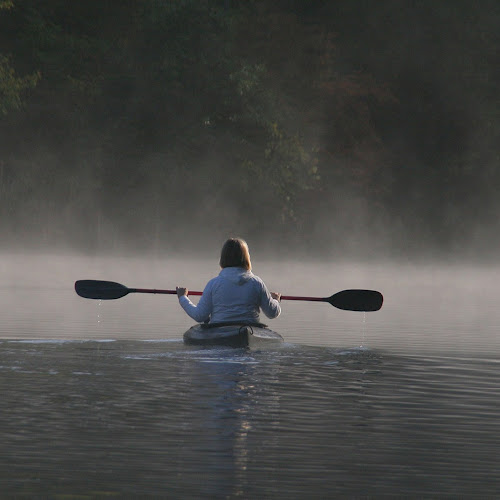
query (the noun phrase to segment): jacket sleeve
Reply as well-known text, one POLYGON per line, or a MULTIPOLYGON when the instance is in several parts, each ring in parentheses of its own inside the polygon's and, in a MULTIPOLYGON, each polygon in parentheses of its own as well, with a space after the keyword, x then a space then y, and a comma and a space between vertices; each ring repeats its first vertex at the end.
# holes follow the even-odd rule
POLYGON ((262 310, 267 317, 271 319, 278 317, 281 313, 281 309, 280 304, 278 300, 272 298, 265 284, 262 282, 261 298, 261 302, 260 306, 262 310))
POLYGON ((212 312, 212 282, 210 281, 206 286, 200 299, 197 305, 193 304, 187 296, 183 296, 179 297, 179 303, 186 313, 194 320, 201 323, 209 320, 212 312))

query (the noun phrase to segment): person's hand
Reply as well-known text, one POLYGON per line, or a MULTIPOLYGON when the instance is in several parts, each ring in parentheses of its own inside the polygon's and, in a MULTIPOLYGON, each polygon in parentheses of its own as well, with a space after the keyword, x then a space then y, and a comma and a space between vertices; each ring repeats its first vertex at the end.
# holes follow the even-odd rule
POLYGON ((177 296, 179 297, 179 298, 183 296, 187 296, 188 294, 188 289, 183 287, 176 287, 177 296))
POLYGON ((281 293, 271 292, 270 293, 272 298, 279 301, 280 303, 281 299, 281 293))

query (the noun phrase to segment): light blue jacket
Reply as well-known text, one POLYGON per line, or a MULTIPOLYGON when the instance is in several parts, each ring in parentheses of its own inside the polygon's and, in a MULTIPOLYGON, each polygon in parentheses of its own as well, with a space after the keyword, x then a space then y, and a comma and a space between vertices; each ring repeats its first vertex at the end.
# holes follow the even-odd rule
POLYGON ((179 302, 188 315, 197 322, 204 322, 208 320, 212 323, 225 322, 260 322, 259 314, 261 309, 269 319, 275 318, 280 315, 281 310, 279 302, 272 298, 264 282, 250 271, 235 267, 228 267, 221 270, 218 276, 208 282, 197 305, 193 304, 189 298, 185 296, 179 297, 179 302))

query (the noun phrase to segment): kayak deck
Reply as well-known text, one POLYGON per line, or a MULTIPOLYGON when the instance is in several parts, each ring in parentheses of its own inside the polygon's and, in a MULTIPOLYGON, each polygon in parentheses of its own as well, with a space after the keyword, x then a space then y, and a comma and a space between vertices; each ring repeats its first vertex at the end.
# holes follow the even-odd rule
POLYGON ((259 347, 280 344, 283 342, 283 337, 279 334, 269 329, 266 325, 260 324, 197 324, 185 332, 183 338, 185 343, 191 345, 221 345, 235 347, 259 347))

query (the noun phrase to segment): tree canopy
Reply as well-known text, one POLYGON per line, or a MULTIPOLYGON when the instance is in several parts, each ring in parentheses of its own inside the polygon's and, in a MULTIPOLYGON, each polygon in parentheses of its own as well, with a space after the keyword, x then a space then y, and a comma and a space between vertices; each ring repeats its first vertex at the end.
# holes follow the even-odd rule
POLYGON ((142 248, 181 248, 182 241, 236 234, 303 247, 321 245, 353 249, 364 234, 381 247, 407 253, 427 245, 448 249, 462 245, 466 234, 479 236, 482 223, 498 228, 496 190, 499 180, 500 145, 499 66, 500 7, 494 0, 423 2, 418 3, 350 1, 234 0, 123 1, 6 0, 0 1, 0 220, 4 242, 34 242, 90 248, 130 245, 142 248))

